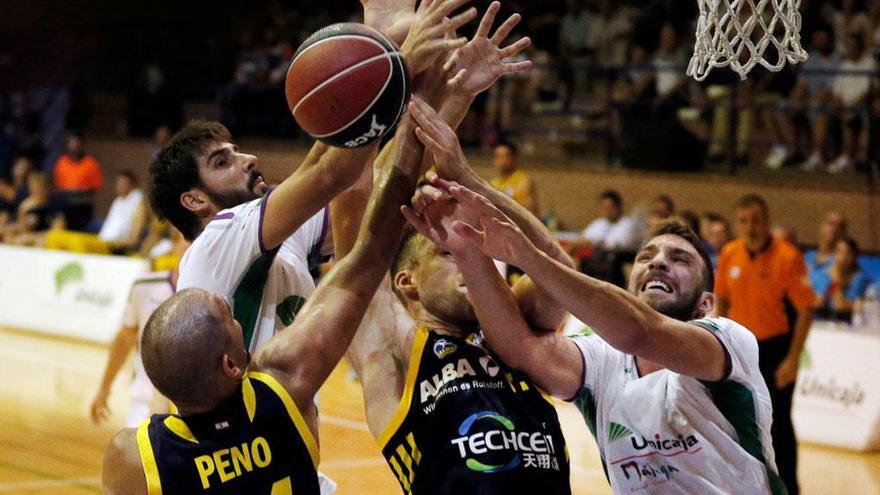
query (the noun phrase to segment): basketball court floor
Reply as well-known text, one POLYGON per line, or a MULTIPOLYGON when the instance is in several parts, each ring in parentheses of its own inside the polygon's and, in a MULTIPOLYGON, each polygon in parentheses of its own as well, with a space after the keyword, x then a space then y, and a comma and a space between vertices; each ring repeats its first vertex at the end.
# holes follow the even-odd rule
MULTIPOLYGON (((127 370, 123 371, 114 388, 111 404, 113 414, 108 424, 95 427, 88 418, 89 404, 98 386, 107 355, 104 347, 0 329, 0 494, 78 495, 100 493, 101 457, 110 438, 123 425, 127 400, 126 382, 127 370)), ((322 418, 320 435, 322 470, 339 483, 339 494, 395 494, 400 492, 366 427, 359 385, 346 379, 346 365, 340 365, 321 392, 322 418)), ((880 494, 880 453, 866 455, 805 445, 800 448, 800 477, 804 495, 859 494, 880 494)), ((571 456, 573 493, 580 495, 609 494, 595 445, 577 411, 567 404, 560 404, 559 410, 571 456)))

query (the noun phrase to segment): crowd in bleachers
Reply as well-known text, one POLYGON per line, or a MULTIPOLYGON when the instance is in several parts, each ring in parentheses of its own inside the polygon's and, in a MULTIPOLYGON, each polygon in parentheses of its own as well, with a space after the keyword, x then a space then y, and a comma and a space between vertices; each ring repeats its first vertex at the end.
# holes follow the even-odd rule
MULTIPOLYGON (((582 117, 599 129, 611 160, 626 166, 669 169, 701 169, 705 160, 760 161, 773 170, 788 166, 838 173, 865 167, 877 158, 877 148, 869 132, 880 118, 880 94, 874 94, 876 61, 880 54, 880 0, 801 1, 801 38, 810 54, 808 62, 774 73, 758 68, 742 84, 730 71, 717 71, 700 84, 683 73, 692 49, 696 8, 677 1, 552 0, 545 2, 505 2, 505 10, 522 12, 526 21, 517 30, 533 39, 534 48, 527 56, 538 63, 528 75, 504 79, 485 100, 478 101, 461 129, 463 143, 498 144, 492 157, 497 169, 516 157, 517 149, 502 137, 523 134, 519 117, 555 112, 582 117)), ((167 228, 153 221, 135 173, 124 171, 114 178, 115 197, 106 219, 95 219, 95 195, 105 184, 101 165, 87 152, 80 135, 72 134, 61 140, 45 123, 65 120, 51 116, 70 107, 70 92, 45 95, 25 91, 0 96, 0 243, 51 247, 83 252, 144 255, 161 253, 167 243, 167 228)), ((191 75, 211 79, 221 118, 237 135, 293 135, 297 130, 283 102, 283 83, 288 63, 297 45, 313 31, 336 20, 358 20, 346 11, 331 12, 319 8, 293 9, 277 6, 261 18, 245 20, 231 38, 235 47, 224 57, 210 77, 197 70, 191 75)), ((733 236, 728 220, 715 213, 676 212, 671 197, 658 197, 648 214, 628 216, 617 192, 605 191, 598 206, 603 215, 582 233, 592 252, 582 268, 617 282, 623 281, 621 269, 650 222, 676 214, 686 218, 702 234, 714 258, 733 236)), ((129 94, 129 131, 140 136, 155 131, 157 144, 166 141, 182 117, 181 100, 170 81, 172 69, 158 57, 145 61, 129 94)), ((858 246, 837 231, 833 237, 822 235, 818 253, 814 281, 826 314, 833 315, 846 300, 863 295, 869 282, 855 270, 858 246), (852 293, 842 289, 841 279, 852 282, 852 293)), ((538 213, 536 186, 514 167, 497 180, 498 186, 526 199, 530 209, 538 213)), ((206 42, 205 51, 220 52, 216 42, 206 42)))
MULTIPOLYGON (((594 210, 599 216, 577 234, 560 235, 560 239, 568 252, 578 260, 580 271, 625 288, 629 269, 647 234, 653 226, 673 217, 683 219, 702 240, 709 257, 717 268, 721 252, 733 241, 746 235, 745 226, 737 224, 739 216, 733 223, 716 211, 677 210, 674 198, 666 194, 657 195, 647 204, 643 201, 628 210, 619 191, 611 189, 599 192, 594 210)), ((875 293, 880 283, 880 257, 863 255, 858 244, 847 232, 847 219, 839 212, 828 212, 822 219, 817 232, 817 247, 805 251, 803 258, 816 299, 814 304, 818 318, 852 322, 862 314, 861 301, 865 299, 873 285, 875 293)), ((516 164, 516 146, 509 142, 500 142, 493 150, 491 162, 494 175, 491 183, 538 216, 543 215, 538 200, 537 184, 516 164)), ((775 225, 767 234, 790 243, 795 248, 804 251, 796 231, 783 225, 775 225)), ((558 225, 552 215, 544 215, 543 220, 554 230, 558 225)), ((510 268, 507 274, 509 282, 519 274, 518 269, 510 268)))
MULTIPOLYGON (((545 62, 545 69, 533 71, 529 90, 517 96, 522 113, 539 113, 548 109, 586 117, 585 121, 604 123, 598 127, 613 162, 635 167, 674 169, 701 169, 705 161, 761 162, 771 169, 797 165, 806 171, 822 169, 835 173, 868 168, 877 160, 876 146, 869 140, 869 130, 880 116, 880 100, 874 90, 876 59, 880 54, 880 1, 843 0, 834 2, 802 1, 801 40, 811 56, 807 62, 773 74, 759 66, 744 83, 729 70, 715 70, 703 84, 684 76, 694 41, 696 9, 681 2, 656 1, 635 3, 600 0, 568 0, 564 14, 558 15, 558 40, 536 45, 543 53, 531 57, 545 62)), ((500 118, 501 126, 516 130, 516 120, 500 118)))
MULTIPOLYGON (((24 154, 16 155, 9 178, 0 174, 0 242, 8 245, 38 247, 94 254, 136 255, 152 259, 160 259, 171 251, 171 230, 165 222, 155 221, 146 197, 142 191, 138 174, 126 168, 115 173, 113 184, 114 197, 105 217, 96 215, 95 206, 96 195, 105 185, 103 166, 86 149, 81 135, 71 134, 67 138, 65 151, 47 174, 34 166, 31 158, 24 154)), ((158 128, 157 139, 169 139, 170 135, 168 128, 158 128)))
MULTIPOLYGON (((620 194, 612 189, 599 193, 598 205, 601 216, 588 225, 581 234, 583 241, 568 243, 568 251, 574 255, 586 253, 580 260, 581 271, 624 287, 627 271, 645 235, 652 225, 669 218, 677 217, 685 221, 701 237, 713 263, 717 264, 719 255, 731 241, 744 234, 739 226, 732 228, 731 222, 722 215, 714 211, 696 212, 688 210, 676 211, 674 200, 667 195, 659 195, 651 201, 650 210, 635 208, 632 214, 626 214, 620 194)), ((805 250, 804 260, 815 297, 816 316, 821 319, 860 323, 861 304, 871 290, 875 291, 880 283, 880 258, 863 255, 857 242, 847 234, 847 220, 838 212, 828 212, 819 225, 817 247, 805 250)), ((773 236, 799 247, 796 231, 782 226, 774 226, 773 236)))

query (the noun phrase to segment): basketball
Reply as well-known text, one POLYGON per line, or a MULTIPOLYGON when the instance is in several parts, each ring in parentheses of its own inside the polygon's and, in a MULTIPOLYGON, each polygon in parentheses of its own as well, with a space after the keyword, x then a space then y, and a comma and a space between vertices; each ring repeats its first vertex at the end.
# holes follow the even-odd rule
POLYGON ((397 45, 377 31, 359 23, 341 23, 328 26, 316 32, 306 39, 294 54, 286 76, 285 89, 287 103, 298 125, 311 136, 332 146, 353 148, 368 145, 392 132, 405 108, 410 96, 410 82, 406 65, 397 45))

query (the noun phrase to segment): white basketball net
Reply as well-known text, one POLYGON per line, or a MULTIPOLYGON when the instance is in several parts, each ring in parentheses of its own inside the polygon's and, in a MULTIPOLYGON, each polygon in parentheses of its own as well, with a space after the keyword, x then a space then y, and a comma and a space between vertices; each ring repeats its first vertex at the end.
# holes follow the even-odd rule
POLYGON ((695 50, 686 73, 699 81, 703 80, 713 68, 729 66, 744 79, 750 70, 759 64, 774 72, 781 70, 786 62, 793 64, 805 61, 808 55, 800 45, 801 16, 799 12, 800 0, 698 0, 700 11, 696 34, 695 50), (777 61, 772 62, 765 58, 765 53, 777 61))

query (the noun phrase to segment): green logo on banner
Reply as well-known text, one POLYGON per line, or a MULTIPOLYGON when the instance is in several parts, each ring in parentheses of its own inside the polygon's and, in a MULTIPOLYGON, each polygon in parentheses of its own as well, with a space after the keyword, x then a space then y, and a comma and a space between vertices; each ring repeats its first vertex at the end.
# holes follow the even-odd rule
POLYGON ((55 286, 56 296, 60 294, 64 287, 70 284, 70 283, 82 281, 84 277, 84 272, 82 266, 77 262, 70 262, 55 271, 55 286))

